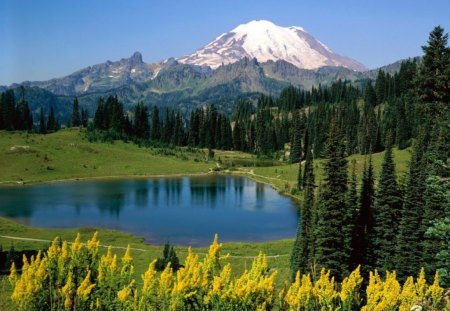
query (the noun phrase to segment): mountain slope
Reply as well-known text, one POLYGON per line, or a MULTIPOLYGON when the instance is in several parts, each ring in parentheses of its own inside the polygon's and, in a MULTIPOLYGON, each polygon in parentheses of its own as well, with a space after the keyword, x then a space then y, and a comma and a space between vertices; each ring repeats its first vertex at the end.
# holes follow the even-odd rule
MULTIPOLYGON (((29 87, 40 87, 59 95, 72 96, 85 93, 92 92, 104 91, 120 87, 128 84, 145 82, 156 76, 162 65, 163 64, 147 64, 143 62, 141 53, 136 52, 129 58, 125 58, 115 62, 107 61, 104 63, 93 65, 75 72, 65 77, 52 79, 47 81, 37 82, 32 82, 26 81, 21 84, 29 87)), ((18 85, 12 85, 13 88, 18 85)))
POLYGON ((351 59, 334 53, 329 48, 309 34, 302 28, 297 26, 287 27, 281 27, 276 25, 269 21, 259 20, 240 25, 231 31, 221 35, 211 42, 190 55, 185 56, 178 59, 182 63, 204 66, 209 66, 214 69, 222 65, 233 63, 245 57, 250 58, 255 58, 260 62, 283 60, 292 64, 301 69, 315 69, 325 66, 340 66, 348 68, 352 70, 361 71, 367 70, 364 66, 356 61, 351 59))

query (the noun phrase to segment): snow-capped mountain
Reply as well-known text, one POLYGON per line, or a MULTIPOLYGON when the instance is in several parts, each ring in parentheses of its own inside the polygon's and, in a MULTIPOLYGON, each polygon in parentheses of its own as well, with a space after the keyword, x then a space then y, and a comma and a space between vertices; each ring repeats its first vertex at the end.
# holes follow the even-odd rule
POLYGON ((233 63, 245 57, 251 58, 255 58, 260 62, 283 60, 293 64, 297 67, 303 69, 316 69, 325 66, 342 66, 357 71, 362 71, 367 70, 365 66, 358 62, 350 58, 339 55, 335 53, 325 45, 306 32, 302 27, 295 26, 285 27, 278 26, 269 21, 263 20, 255 20, 246 24, 242 24, 230 31, 221 35, 211 42, 190 55, 184 56, 177 60, 182 63, 204 66, 204 64, 214 69, 222 65, 233 63))

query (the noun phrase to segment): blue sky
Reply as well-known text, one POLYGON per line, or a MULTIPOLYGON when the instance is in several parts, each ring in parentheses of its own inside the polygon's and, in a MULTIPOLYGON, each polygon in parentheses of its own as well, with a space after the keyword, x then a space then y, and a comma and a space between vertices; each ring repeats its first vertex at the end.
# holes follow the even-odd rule
POLYGON ((293 1, 237 1, 233 0, 219 1, 182 1, 80 0, 75 1, 61 0, 48 1, 18 0, 0 0, 0 86, 27 80, 43 80, 66 75, 84 67, 109 60, 115 60, 131 56, 134 51, 141 51, 145 62, 155 62, 170 57, 178 57, 190 53, 212 40, 221 33, 228 31, 243 23, 256 19, 266 19, 282 26, 301 26, 337 53, 354 58, 371 68, 387 64, 402 58, 421 54, 421 45, 425 44, 429 33, 435 25, 440 25, 450 32, 450 0, 406 1, 401 0, 355 1, 351 0, 293 1))

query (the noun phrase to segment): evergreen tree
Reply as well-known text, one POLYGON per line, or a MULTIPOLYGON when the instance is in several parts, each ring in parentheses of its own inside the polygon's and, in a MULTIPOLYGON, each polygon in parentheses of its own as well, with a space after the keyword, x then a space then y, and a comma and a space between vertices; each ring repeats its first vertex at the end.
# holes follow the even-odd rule
POLYGON ((135 136, 141 139, 148 139, 149 137, 149 132, 148 111, 146 106, 141 102, 135 106, 134 111, 134 118, 133 129, 135 136))
POLYGON ((293 132, 291 145, 290 154, 290 163, 295 163, 299 162, 302 157, 302 152, 301 148, 302 144, 301 140, 302 134, 302 126, 299 113, 297 111, 294 115, 293 132))
POLYGON ((242 133, 242 126, 240 121, 236 121, 234 126, 233 133, 233 142, 234 150, 243 150, 242 133))
POLYGON ((161 135, 161 128, 159 115, 159 111, 157 107, 158 106, 153 106, 152 111, 151 132, 150 130, 151 135, 151 139, 155 141, 160 139, 161 135))
POLYGON ((46 130, 47 128, 46 127, 44 114, 42 106, 40 109, 40 118, 39 129, 39 133, 44 134, 46 134, 47 131, 46 130))
POLYGON ((372 85, 372 81, 369 80, 368 84, 367 84, 364 96, 364 99, 365 103, 371 107, 374 107, 377 103, 377 98, 375 90, 373 86, 372 85))
POLYGON ((368 166, 365 164, 362 181, 362 184, 360 196, 359 209, 356 216, 352 240, 352 248, 351 265, 350 269, 355 269, 358 265, 362 265, 362 270, 367 274, 372 268, 374 264, 373 260, 374 258, 373 250, 374 222, 373 208, 374 192, 374 182, 372 160, 370 155, 368 166))
POLYGON ((296 239, 294 243, 293 251, 291 257, 291 274, 293 280, 297 271, 301 271, 301 273, 311 272, 314 261, 314 237, 313 216, 315 205, 314 193, 315 189, 315 180, 313 166, 312 154, 310 150, 307 153, 307 159, 305 165, 305 176, 304 181, 305 185, 304 194, 304 198, 299 215, 296 239))
POLYGON ((400 223, 399 224, 399 232, 397 240, 396 264, 399 277, 403 280, 406 276, 411 275, 421 267, 422 261, 421 250, 424 233, 422 230, 422 223, 424 200, 426 171, 424 158, 425 146, 425 138, 423 132, 419 136, 414 148, 407 178, 400 223))
POLYGON ((435 117, 443 114, 448 108, 448 104, 450 101, 450 78, 448 72, 450 65, 450 50, 447 46, 448 38, 448 33, 444 33, 444 29, 437 25, 429 35, 428 45, 422 46, 424 55, 420 64, 417 79, 417 92, 422 103, 423 113, 430 117, 435 117))
POLYGON ((297 183, 297 190, 301 190, 302 188, 302 162, 303 161, 299 160, 298 165, 297 183))
MULTIPOLYGON (((426 187, 423 196, 425 201, 422 225, 422 231, 427 232, 433 225, 437 221, 443 220, 446 217, 450 217, 450 183, 448 180, 442 179, 438 176, 431 176, 426 179, 425 185, 426 187)), ((432 275, 439 267, 439 259, 436 255, 442 251, 445 247, 442 241, 426 234, 422 242, 422 261, 427 275, 432 275)))
POLYGON ((81 109, 81 121, 80 125, 85 128, 87 128, 88 124, 89 117, 88 110, 86 109, 81 109))
POLYGON ((345 157, 345 148, 335 120, 331 120, 330 131, 327 147, 327 160, 324 170, 324 184, 319 198, 318 207, 318 216, 315 240, 316 245, 315 250, 316 260, 319 268, 324 267, 331 270, 332 274, 338 278, 348 272, 348 263, 347 259, 350 255, 345 252, 344 245, 345 237, 343 227, 349 224, 344 224, 344 216, 348 207, 346 203, 347 183, 347 161, 345 157))
POLYGON ((374 239, 375 267, 383 271, 389 270, 390 271, 394 270, 395 266, 394 256, 396 245, 396 237, 398 233, 398 224, 400 220, 402 199, 396 178, 395 163, 392 156, 392 143, 391 134, 388 134, 385 152, 381 168, 381 171, 375 196, 374 207, 374 239))
POLYGON ((17 105, 16 114, 12 116, 15 116, 15 122, 14 129, 18 130, 22 130, 31 131, 33 128, 33 120, 31 112, 29 108, 28 103, 25 99, 25 89, 22 85, 20 88, 20 99, 17 105))
POLYGON ((349 271, 352 271, 356 265, 350 260, 354 259, 351 256, 353 252, 353 237, 355 228, 356 216, 359 209, 359 205, 357 189, 356 164, 356 160, 352 160, 351 167, 351 177, 349 183, 347 195, 347 206, 346 213, 344 216, 344 222, 346 225, 342 228, 344 236, 344 248, 345 254, 350 255, 347 259, 349 263, 349 271))
POLYGON ((77 98, 75 98, 73 104, 72 110, 71 125, 73 127, 79 127, 81 124, 81 122, 79 110, 79 103, 77 98))

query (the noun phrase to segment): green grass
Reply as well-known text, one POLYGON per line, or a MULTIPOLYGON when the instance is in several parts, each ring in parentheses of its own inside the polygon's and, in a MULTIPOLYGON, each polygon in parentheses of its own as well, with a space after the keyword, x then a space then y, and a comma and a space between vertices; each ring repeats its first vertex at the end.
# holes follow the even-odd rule
POLYGON ((185 174, 207 173, 214 163, 204 161, 205 155, 203 151, 191 152, 181 149, 176 151, 160 149, 142 148, 132 143, 126 143, 119 141, 112 143, 90 143, 84 137, 84 133, 76 129, 70 129, 47 135, 28 134, 21 132, 0 132, 0 182, 7 183, 23 182, 30 183, 36 183, 57 180, 96 177, 121 176, 139 176, 185 174))
MULTIPOLYGON (((286 164, 281 166, 263 167, 241 168, 229 172, 233 174, 242 174, 250 177, 258 181, 270 184, 275 188, 282 193, 290 195, 297 199, 301 199, 301 194, 291 193, 292 189, 296 188, 298 172, 298 164, 286 164)), ((393 151, 393 155, 396 165, 396 171, 399 180, 403 179, 406 173, 411 154, 411 148, 402 150, 394 149, 393 151)), ((355 161, 355 169, 358 182, 361 180, 365 161, 368 160, 368 156, 360 155, 353 155, 348 157, 349 167, 349 175, 351 172, 352 161, 355 161)), ((316 184, 319 185, 323 180, 323 170, 325 159, 314 160, 314 169, 316 184)), ((372 155, 375 179, 379 178, 384 152, 380 152, 372 155)), ((302 172, 304 168, 304 162, 302 165, 302 172)))

